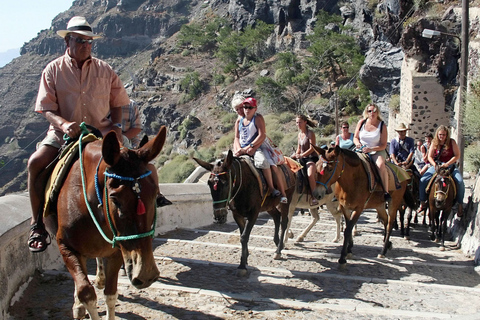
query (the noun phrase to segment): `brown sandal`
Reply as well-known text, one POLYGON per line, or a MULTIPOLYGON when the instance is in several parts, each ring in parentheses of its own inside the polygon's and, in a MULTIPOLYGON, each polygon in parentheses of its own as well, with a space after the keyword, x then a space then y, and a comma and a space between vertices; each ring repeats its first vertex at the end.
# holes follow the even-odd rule
POLYGON ((30 229, 31 231, 28 240, 28 246, 30 251, 36 253, 42 252, 46 250, 47 248, 51 243, 51 241, 50 234, 46 231, 44 226, 39 224, 33 224, 30 229), (43 246, 40 247, 35 247, 33 246, 34 242, 37 242, 43 246))

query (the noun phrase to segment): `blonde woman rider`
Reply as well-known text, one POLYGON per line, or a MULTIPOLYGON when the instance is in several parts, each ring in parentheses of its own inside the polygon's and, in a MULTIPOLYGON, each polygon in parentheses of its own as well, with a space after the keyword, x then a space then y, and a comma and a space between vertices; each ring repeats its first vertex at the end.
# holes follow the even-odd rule
POLYGON ((374 104, 370 104, 364 109, 363 116, 365 118, 358 123, 355 131, 354 140, 357 149, 361 149, 362 152, 369 154, 372 160, 376 164, 379 173, 384 191, 384 197, 387 202, 391 200, 391 197, 388 192, 388 174, 386 166, 386 151, 385 151, 387 143, 387 128, 379 112, 378 107, 374 104))

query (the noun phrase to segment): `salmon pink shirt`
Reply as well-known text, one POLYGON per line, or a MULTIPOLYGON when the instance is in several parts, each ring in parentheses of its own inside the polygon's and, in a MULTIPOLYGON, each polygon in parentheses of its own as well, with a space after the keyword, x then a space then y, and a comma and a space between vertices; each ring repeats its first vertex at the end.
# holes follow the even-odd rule
MULTIPOLYGON (((128 105, 130 101, 121 80, 108 63, 93 57, 84 62, 82 69, 78 69, 76 61, 69 56, 67 51, 64 56, 58 58, 48 64, 42 73, 40 85, 35 107, 35 112, 53 111, 66 120, 79 123, 84 122, 100 130, 110 127, 112 123, 107 117, 110 113, 110 109, 128 105)), ((50 125, 47 135, 55 135, 61 145, 63 142, 63 133, 61 129, 50 125)))

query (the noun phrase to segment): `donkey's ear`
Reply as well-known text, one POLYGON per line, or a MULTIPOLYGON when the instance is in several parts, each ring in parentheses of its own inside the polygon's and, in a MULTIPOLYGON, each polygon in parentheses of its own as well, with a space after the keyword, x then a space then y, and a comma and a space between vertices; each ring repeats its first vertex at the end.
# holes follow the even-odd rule
POLYGON ((193 158, 194 162, 195 161, 202 167, 208 171, 212 171, 214 166, 211 164, 200 159, 198 159, 194 157, 193 158))
POLYGON ((233 152, 230 150, 229 150, 226 157, 225 158, 225 167, 228 168, 231 166, 233 159, 233 152))
POLYGON ((449 168, 449 172, 451 176, 452 175, 454 170, 457 168, 455 167, 457 166, 453 165, 449 168))
POLYGON ((325 157, 325 150, 317 146, 312 144, 312 146, 317 153, 318 154, 322 156, 324 159, 325 157))
POLYGON ((119 161, 120 157, 120 145, 115 132, 114 131, 110 131, 105 137, 103 140, 102 147, 102 155, 104 159, 104 160, 109 166, 113 166, 119 161))

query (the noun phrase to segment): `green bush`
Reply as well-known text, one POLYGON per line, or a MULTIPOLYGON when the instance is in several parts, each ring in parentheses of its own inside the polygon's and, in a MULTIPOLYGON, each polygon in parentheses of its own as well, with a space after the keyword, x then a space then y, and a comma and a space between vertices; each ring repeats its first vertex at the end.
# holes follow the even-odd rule
POLYGON ((226 151, 230 149, 233 149, 233 144, 235 136, 234 137, 234 132, 231 132, 226 135, 223 136, 217 141, 216 146, 217 151, 221 152, 226 151))
POLYGON ((164 183, 181 183, 195 170, 196 166, 194 162, 188 156, 184 155, 178 155, 163 166, 159 171, 159 182, 164 183))
POLYGON ((335 133, 335 125, 333 124, 328 124, 324 126, 322 130, 321 128, 321 134, 326 137, 327 136, 331 135, 335 133))
POLYGON ((477 173, 479 171, 480 167, 480 144, 477 140, 475 142, 471 144, 466 148, 465 147, 464 155, 465 167, 465 171, 477 173))
POLYGON ((213 147, 211 147, 205 148, 207 147, 200 148, 194 151, 193 156, 196 158, 209 162, 211 162, 215 160, 216 153, 216 149, 213 145, 213 147))

